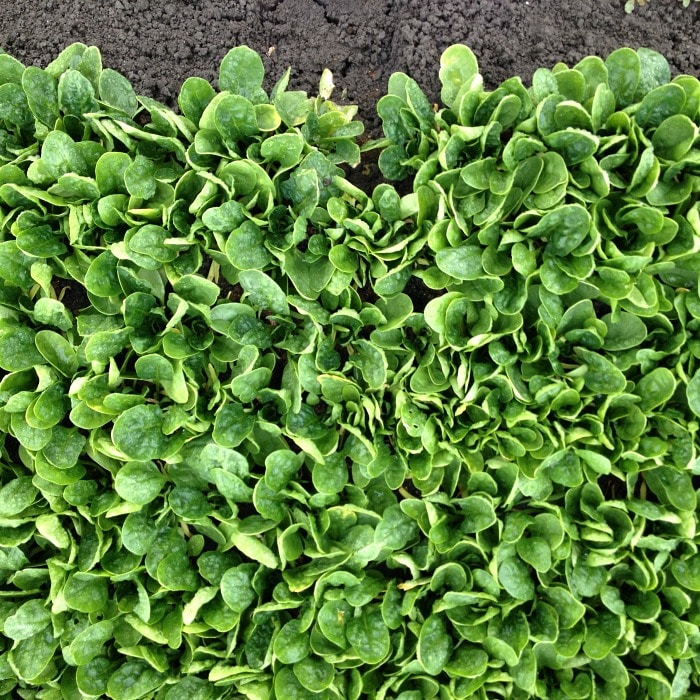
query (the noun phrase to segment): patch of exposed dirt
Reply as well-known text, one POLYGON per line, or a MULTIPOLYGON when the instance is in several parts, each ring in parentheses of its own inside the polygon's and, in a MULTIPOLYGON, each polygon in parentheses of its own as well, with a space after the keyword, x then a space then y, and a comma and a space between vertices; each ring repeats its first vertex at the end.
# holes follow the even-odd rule
POLYGON ((432 102, 439 100, 438 63, 440 53, 453 42, 467 43, 476 54, 488 88, 513 75, 520 75, 526 83, 537 66, 551 66, 560 61, 571 64, 588 54, 604 55, 621 46, 654 48, 666 55, 674 71, 700 75, 700 7, 694 3, 686 10, 678 0, 652 0, 629 15, 624 13, 624 0, 152 0, 117 0, 107 3, 89 0, 0 3, 0 47, 28 64, 45 66, 65 46, 77 40, 100 47, 105 65, 123 72, 140 92, 175 106, 180 83, 192 74, 214 81, 221 57, 234 45, 247 44, 264 56, 270 87, 290 64, 293 69, 293 87, 314 91, 324 66, 334 71, 337 101, 356 103, 371 135, 380 135, 374 107, 392 71, 407 71, 422 85, 432 102))

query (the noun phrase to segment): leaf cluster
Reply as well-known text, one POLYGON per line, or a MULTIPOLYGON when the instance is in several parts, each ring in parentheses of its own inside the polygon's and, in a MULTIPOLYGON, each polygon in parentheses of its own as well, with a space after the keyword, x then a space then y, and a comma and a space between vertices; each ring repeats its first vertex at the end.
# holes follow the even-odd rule
POLYGON ((537 71, 529 89, 516 77, 487 92, 470 49, 452 46, 441 57, 442 109, 432 106, 413 79, 396 73, 378 107, 386 135, 379 162, 387 179, 414 178, 403 197, 387 182, 366 193, 346 180, 344 168, 360 162, 356 109, 331 102, 332 75, 323 73, 317 97, 289 89, 289 71, 267 92, 261 58, 245 46, 232 49, 222 60, 217 88, 194 76, 181 86, 178 113, 134 91, 124 77, 102 65, 98 49, 75 43, 43 70, 0 54, 0 570, 0 695, 24 698, 290 699, 556 698, 689 698, 700 682, 700 560, 697 525, 700 323, 699 80, 686 75, 672 79, 662 56, 640 48, 537 71))

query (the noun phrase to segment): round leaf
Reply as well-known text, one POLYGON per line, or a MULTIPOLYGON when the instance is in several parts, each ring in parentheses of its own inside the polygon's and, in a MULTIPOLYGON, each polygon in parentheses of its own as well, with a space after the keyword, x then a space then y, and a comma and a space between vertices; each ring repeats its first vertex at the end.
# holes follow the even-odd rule
POLYGON ((417 653, 418 659, 426 672, 431 676, 435 676, 441 673, 452 653, 453 643, 448 633, 444 619, 438 615, 431 615, 424 623, 420 631, 417 653))
POLYGON ((145 462, 162 457, 166 451, 169 443, 168 438, 162 433, 163 417, 162 410, 156 405, 139 405, 126 410, 117 418, 112 429, 112 439, 115 445, 127 458, 141 462, 145 462))
POLYGON ((526 565, 517 559, 513 558, 506 560, 499 565, 498 574, 499 581, 505 590, 514 598, 520 600, 533 600, 535 593, 534 582, 526 565))
POLYGON ((381 662, 389 653, 391 646, 389 632, 383 621, 380 610, 368 610, 363 612, 361 616, 350 619, 347 623, 347 639, 361 660, 369 664, 376 664, 381 662))
POLYGON ((146 505, 157 497, 164 483, 165 479, 156 465, 152 462, 129 462, 119 469, 115 478, 115 490, 125 501, 139 505, 146 505))

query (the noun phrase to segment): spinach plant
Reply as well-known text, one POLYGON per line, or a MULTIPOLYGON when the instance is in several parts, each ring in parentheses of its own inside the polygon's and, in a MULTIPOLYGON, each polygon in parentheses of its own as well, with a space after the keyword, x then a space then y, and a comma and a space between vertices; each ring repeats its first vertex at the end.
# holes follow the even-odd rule
MULTIPOLYGON (((690 680, 697 657, 696 585, 679 573, 697 557, 697 435, 699 370, 697 362, 699 205, 698 130, 699 81, 688 75, 672 79, 665 59, 651 50, 618 49, 605 60, 589 56, 571 69, 563 64, 535 72, 529 90, 516 77, 487 92, 471 50, 455 45, 443 53, 440 70, 443 107, 436 114, 414 80, 403 74, 391 76, 388 94, 377 104, 386 136, 379 161, 384 175, 395 180, 412 174, 417 220, 427 236, 426 246, 412 262, 412 271, 435 296, 423 310, 434 348, 429 366, 441 367, 420 390, 430 399, 438 446, 449 445, 461 465, 468 465, 467 499, 482 498, 468 483, 490 483, 492 500, 506 483, 504 501, 479 506, 490 544, 479 546, 496 591, 507 592, 516 607, 492 612, 497 621, 520 610, 522 651, 510 658, 508 679, 499 677, 503 667, 478 677, 489 693, 512 694, 508 681, 527 694, 546 697, 544 673, 558 675, 561 697, 680 697, 699 686, 690 680), (579 610, 543 645, 533 633, 531 620, 554 590, 579 610), (688 631, 687 657, 672 661, 663 648, 676 621, 688 631), (668 589, 682 591, 690 607, 681 614, 666 607, 668 589), (547 541, 535 521, 559 522, 556 538, 547 541)), ((463 530, 448 512, 441 524, 445 549, 463 545, 463 530)), ((488 625, 479 639, 489 653, 488 625)))
POLYGON ((0 695, 30 699, 334 699, 694 697, 700 684, 698 493, 700 176, 697 143, 700 82, 691 76, 671 77, 665 60, 653 51, 621 49, 608 56, 537 71, 530 89, 515 77, 488 92, 468 47, 450 47, 440 61, 443 108, 434 108, 411 77, 395 74, 377 108, 385 126, 379 163, 387 179, 414 178, 407 195, 385 182, 366 193, 346 179, 344 168, 361 162, 356 108, 333 103, 331 73, 322 74, 317 97, 289 89, 289 71, 268 91, 260 56, 246 47, 233 48, 221 62, 217 87, 193 76, 181 86, 178 112, 135 92, 123 76, 103 66, 98 49, 74 43, 43 70, 0 57, 0 695))

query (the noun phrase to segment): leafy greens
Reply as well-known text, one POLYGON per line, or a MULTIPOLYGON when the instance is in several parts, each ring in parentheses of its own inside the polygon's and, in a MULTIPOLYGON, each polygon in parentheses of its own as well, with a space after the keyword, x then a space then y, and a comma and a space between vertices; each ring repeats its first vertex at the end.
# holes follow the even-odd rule
POLYGON ((199 77, 184 81, 176 112, 135 92, 123 75, 102 66, 98 49, 75 43, 43 70, 0 56, 0 694, 23 698, 290 699, 556 698, 692 698, 700 686, 700 556, 698 552, 700 249, 700 81, 688 75, 672 79, 665 59, 653 51, 624 49, 535 73, 530 89, 515 77, 488 92, 468 47, 449 47, 441 59, 442 108, 434 107, 411 77, 395 73, 378 107, 386 138, 363 148, 382 148, 378 163, 387 179, 414 179, 408 195, 383 182, 369 194, 348 181, 345 168, 361 162, 356 109, 332 102, 332 75, 323 73, 317 98, 288 88, 289 71, 266 93, 261 58, 246 46, 232 49, 221 62, 218 90, 199 77))

